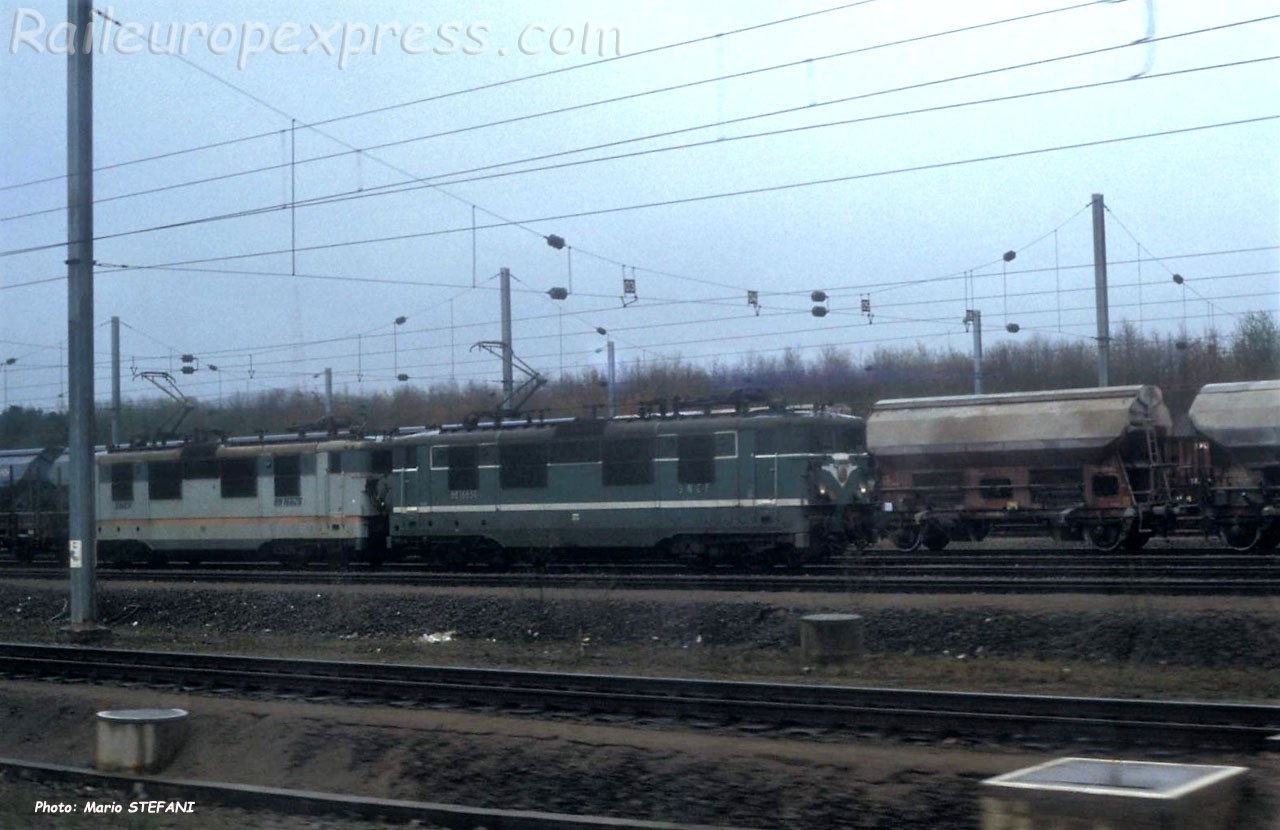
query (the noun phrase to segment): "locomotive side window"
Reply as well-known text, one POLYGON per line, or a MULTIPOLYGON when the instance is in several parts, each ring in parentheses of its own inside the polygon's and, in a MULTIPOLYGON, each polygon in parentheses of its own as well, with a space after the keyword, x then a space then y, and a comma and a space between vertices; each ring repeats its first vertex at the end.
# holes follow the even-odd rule
POLYGON ((151 500, 180 500, 182 496, 182 464, 178 461, 159 461, 148 463, 149 496, 151 500))
POLYGON ((694 484, 713 483, 715 479, 715 457, 719 435, 699 434, 677 436, 677 481, 682 484, 694 484))
POLYGON ((256 458, 250 458, 226 458, 221 460, 220 479, 220 493, 223 498, 240 498, 257 497, 257 469, 256 458))
POLYGON ((343 470, 343 463, 342 453, 337 451, 330 451, 328 454, 328 469, 329 473, 341 473, 343 470))
POLYGON ((448 489, 453 491, 460 490, 479 490, 479 454, 477 446, 454 445, 445 448, 447 452, 448 472, 448 489))
POLYGON ((132 502, 134 497, 134 468, 132 463, 119 463, 110 465, 111 479, 111 496, 113 501, 122 502, 132 502))
POLYGON ((547 484, 548 445, 544 443, 531 443, 527 444, 499 444, 499 486, 504 489, 525 488, 545 488, 547 484))
POLYGON ((391 450, 384 449, 370 451, 370 473, 383 475, 391 473, 392 468, 392 454, 391 450))
POLYGON ((776 432, 772 429, 757 429, 755 433, 755 455, 760 456, 772 455, 777 453, 776 440, 776 432))
POLYGON ((714 434, 714 453, 716 458, 736 458, 738 454, 737 443, 737 434, 734 432, 718 432, 714 434))
POLYGON ((602 485, 607 486, 616 486, 652 484, 654 479, 654 468, 653 464, 655 445, 653 438, 626 438, 607 440, 602 444, 602 485))
POLYGON ((301 493, 301 460, 298 454, 273 456, 274 486, 274 494, 275 498, 286 497, 298 497, 301 493))
POLYGON ((434 446, 430 448, 430 469, 435 470, 447 470, 449 467, 449 447, 445 446, 434 446))

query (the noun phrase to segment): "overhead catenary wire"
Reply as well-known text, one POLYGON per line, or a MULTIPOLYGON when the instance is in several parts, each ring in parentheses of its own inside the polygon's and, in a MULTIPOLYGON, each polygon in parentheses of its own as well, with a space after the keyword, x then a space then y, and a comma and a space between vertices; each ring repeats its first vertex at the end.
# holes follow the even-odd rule
MULTIPOLYGON (((646 301, 648 301, 650 297, 653 297, 652 293, 649 293, 649 295, 646 295, 646 301)), ((1138 259, 1142 261, 1142 255, 1139 251, 1139 255, 1138 259)), ((454 288, 457 288, 461 286, 451 286, 454 288)), ((465 288, 465 284, 463 284, 462 288, 465 288)), ((292 202, 294 200, 290 199, 292 200, 287 200, 292 202)), ((591 296, 589 295, 583 295, 586 296, 591 296)))
MULTIPOLYGON (((290 208, 329 205, 351 200, 403 194, 441 186, 463 184, 661 154, 737 142, 932 113, 1125 84, 1135 81, 1172 78, 1199 72, 1241 67, 1277 60, 1280 56, 1274 55, 1182 69, 964 101, 730 136, 718 136, 712 139, 501 172, 488 171, 713 128, 813 110, 819 108, 1028 68, 1054 62, 1092 56, 1128 47, 1115 45, 1069 54, 827 100, 804 106, 786 108, 723 120, 427 176, 411 176, 407 179, 368 188, 362 187, 298 201, 290 199, 206 218, 211 221, 275 212, 285 205, 290 208)), ((95 205, 224 181, 232 178, 294 167, 290 161, 243 171, 212 176, 96 199, 95 205)), ((0 223, 60 212, 62 206, 0 217, 0 223)), ((1215 31, 1222 27, 1209 28, 1171 35, 1161 39, 1172 39, 1215 31)), ((417 141, 454 134, 454 130, 404 140, 417 141)), ((299 164, 336 158, 345 153, 302 160, 299 164)), ((1271 19, 1260 18, 1228 25, 1244 25, 1271 19)), ((404 141, 367 149, 393 146, 404 141)))
MULTIPOLYGON (((433 190, 449 198, 470 206, 473 212, 478 209, 499 220, 507 227, 515 227, 545 239, 545 235, 521 221, 508 219, 500 214, 471 202, 458 196, 438 185, 431 185, 433 190)), ((287 118, 296 126, 296 119, 290 114, 202 68, 180 55, 173 54, 177 59, 226 86, 241 93, 250 99, 287 118)), ((360 148, 335 137, 313 125, 309 127, 315 132, 353 151, 360 152, 360 148)), ((379 157, 369 154, 372 160, 403 175, 413 177, 412 173, 379 157)), ((296 227, 291 233, 291 256, 294 262, 292 270, 296 272, 296 258, 298 250, 296 243, 296 227)), ((859 0, 846 6, 852 7, 869 3, 875 0, 859 0)), ((103 18, 118 26, 121 25, 104 13, 100 13, 103 18)), ((474 220, 472 226, 473 236, 476 230, 474 220)), ((596 256, 590 252, 584 249, 584 254, 596 256)), ((798 19, 802 16, 792 16, 792 19, 798 19)), ((746 27, 741 31, 746 31, 753 27, 746 27)), ((291 200, 297 194, 291 192, 291 200)), ((1038 13, 1030 16, 1039 16, 1044 13, 1038 13)), ((803 16, 814 16, 814 12, 803 16)))
MULTIPOLYGON (((299 165, 333 160, 347 155, 368 153, 418 142, 569 113, 756 75, 868 52, 1025 20, 1045 15, 1074 10, 1093 3, 1083 3, 1051 10, 1016 16, 838 52, 765 66, 733 73, 560 107, 358 148, 348 145, 346 150, 299 160, 299 165)), ((1099 54, 1129 48, 1131 44, 1119 44, 1088 51, 917 84, 883 90, 733 119, 720 119, 707 124, 566 152, 573 153, 732 124, 864 99, 890 93, 915 89, 1053 62, 1070 58, 1099 54)), ((97 199, 94 204, 165 192, 184 187, 203 185, 290 167, 293 161, 278 163, 97 199)), ((1259 18, 1164 37, 1160 40, 1179 38, 1271 19, 1259 18)), ((61 211, 61 206, 12 216, 0 217, 1 222, 61 211)), ((429 183, 448 174, 426 177, 413 177, 409 180, 427 187, 438 186, 429 183)), ((711 141, 734 140, 738 137, 719 136, 711 141)), ((298 127, 296 119, 291 119, 291 133, 298 127)), ((265 103, 280 115, 286 114, 265 103)), ((255 102, 264 103, 254 95, 255 102)), ((509 162, 500 166, 523 162, 509 162)))
MULTIPOLYGON (((964 165, 1006 160, 1226 128, 1259 124, 1280 119, 1280 113, 1260 116, 1038 148, 854 174, 734 190, 517 220, 506 220, 481 226, 485 230, 515 226, 525 228, 535 223, 557 221, 704 202, 722 199, 782 192, 790 190, 830 185, 910 173, 945 169, 964 165)), ((467 226, 297 247, 298 252, 310 252, 441 236, 470 232, 467 226)), ((157 267, 223 262, 286 254, 292 249, 272 250, 184 260, 130 267, 157 267)), ((144 230, 148 232, 202 224, 204 219, 190 222, 179 222, 144 230)), ((1 252, 1 257, 58 247, 65 243, 1 252)), ((95 238, 102 241, 143 232, 138 231, 103 235, 95 238)))
MULTIPOLYGON (((1104 206, 1107 211, 1137 246, 1140 253, 1144 251, 1173 277, 1179 276, 1159 257, 1150 251, 1109 207, 1104 206)), ((1219 312, 1238 319, 1239 315, 1220 306, 1198 292, 1193 285, 1189 285, 1185 277, 1177 283, 1183 291, 1189 291, 1208 305, 1219 312)))
MULTIPOLYGON (((698 360, 716 360, 735 357, 748 357, 777 352, 820 350, 827 344, 815 344, 798 348, 794 345, 723 352, 696 355, 698 360)), ((727 338, 718 338, 713 341, 702 338, 692 341, 669 341, 659 344, 634 346, 635 350, 650 354, 648 362, 685 362, 691 358, 685 355, 661 355, 658 348, 719 341, 727 338)), ((858 347, 904 341, 921 341, 945 338, 958 331, 952 329, 934 334, 913 334, 897 336, 884 336, 878 333, 873 340, 848 340, 858 347)), ((316 375, 314 369, 282 372, 265 372, 255 368, 255 377, 277 380, 300 379, 316 375)), ((11 391, 52 388, 54 383, 20 384, 11 387, 11 391)), ((211 387, 218 382, 212 379, 204 381, 190 380, 184 381, 184 388, 211 387)), ((419 383, 431 383, 446 380, 444 376, 414 376, 419 383)), ((244 369, 229 366, 219 373, 234 376, 247 374, 244 369)), ((414 372, 442 364, 411 364, 403 367, 414 372)), ((1063 337, 1092 341, 1092 335, 1063 332, 1063 337)), ((43 398, 11 399, 12 404, 19 405, 49 399, 43 398)), ((592 363, 566 365, 566 371, 595 367, 592 363)), ((1189 315, 1188 320, 1212 319, 1212 313, 1189 315)), ((488 360, 462 361, 462 365, 490 365, 488 360)), ((350 370, 334 369, 334 376, 355 376, 350 370)), ((491 379, 473 376, 466 381, 486 383, 491 379)), ((1055 334, 1051 329, 1038 330, 1028 325, 1027 331, 1055 334)), ((592 349, 568 353, 588 356, 596 351, 592 349)), ((1093 323, 1079 323, 1074 327, 1089 329, 1093 323)), ((1093 306, 1080 306, 1073 310, 1090 311, 1093 306)), ((730 339, 746 339, 756 336, 743 334, 730 339)), ((786 312, 792 316, 802 316, 804 312, 786 312)), ((867 329, 872 327, 853 325, 854 329, 867 329)), ((548 355, 531 355, 531 359, 539 359, 548 355)), ((949 318, 935 321, 940 324, 948 323, 949 318)), ((804 328, 801 333, 818 333, 804 328)), ((1116 307, 1124 307, 1131 304, 1120 304, 1116 307)))
MULTIPOLYGON (((261 344, 243 349, 202 351, 202 357, 223 360, 227 357, 268 354, 293 350, 301 345, 310 346, 347 343, 354 339, 372 339, 366 334, 313 340, 302 343, 261 344)), ((639 323, 613 326, 610 334, 633 331, 643 332, 664 328, 674 328, 694 326, 703 327, 709 324, 743 320, 741 312, 729 315, 639 323)), ((257 360, 257 366, 286 365, 309 362, 316 359, 325 360, 350 358, 354 355, 349 353, 331 354, 311 359, 288 358, 277 360, 257 360)), ((935 318, 907 318, 886 315, 878 318, 882 323, 910 321, 954 324, 954 316, 935 318)), ((1277 275, 1280 271, 1269 271, 1211 275, 1199 278, 1203 281, 1277 275)), ((879 308, 918 308, 924 305, 949 303, 953 300, 941 299, 882 304, 879 308)), ((808 308, 798 307, 788 309, 771 308, 764 315, 765 320, 785 316, 808 315, 808 308)), ((153 355, 138 355, 141 360, 160 360, 183 350, 140 333, 168 350, 164 353, 153 355)), ((446 348, 443 344, 400 348, 401 353, 434 351, 446 348)), ((677 342, 670 345, 683 345, 710 342, 726 338, 719 335, 677 342)), ((1044 296, 1055 292, 1048 289, 1019 292, 1014 297, 1044 296)), ((548 319, 554 315, 532 314, 520 317, 517 322, 529 322, 548 319)), ((556 334, 527 335, 521 339, 529 342, 557 338, 556 334)), ((791 334, 821 330, 808 327, 804 329, 767 332, 771 334, 791 334)), ((1227 298, 1251 298, 1268 295, 1264 292, 1231 295, 1227 298)), ((491 324, 487 322, 462 324, 459 328, 485 328, 491 324)), ((858 316, 858 312, 835 309, 830 314, 834 316, 845 315, 858 316)), ((405 336, 429 333, 431 328, 406 330, 405 336)), ((392 354, 390 350, 362 352, 366 357, 392 354)), ((1092 290, 1089 286, 1070 289, 1066 293, 1086 293, 1092 290)), ((669 305, 698 304, 692 301, 669 300, 669 305)), ((741 336, 747 338, 757 338, 762 335, 758 329, 741 336)), ((1112 286, 1118 289, 1132 287, 1134 283, 1116 283, 1112 286)), ((1157 305, 1177 303, 1178 299, 1155 301, 1157 305)), ((1086 305, 1065 309, 1071 311, 1089 310, 1086 305)), ((1027 311, 1027 316, 1050 313, 1047 311, 1027 311)), ((98 363, 98 369, 110 365, 103 360, 98 363)), ((381 333, 377 337, 387 338, 392 335, 381 333)), ((1127 307, 1124 303, 1116 307, 1127 307)))

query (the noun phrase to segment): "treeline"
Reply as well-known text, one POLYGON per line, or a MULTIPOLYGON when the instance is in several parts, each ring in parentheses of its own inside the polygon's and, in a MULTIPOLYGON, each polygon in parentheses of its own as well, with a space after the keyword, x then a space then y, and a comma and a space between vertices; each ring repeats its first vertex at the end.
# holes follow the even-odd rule
MULTIPOLYGON (((867 414, 877 399, 970 394, 973 390, 973 363, 968 352, 914 348, 879 348, 868 354, 854 354, 832 345, 807 361, 798 349, 771 356, 754 355, 736 363, 697 364, 680 360, 628 363, 618 367, 617 403, 622 414, 654 401, 722 399, 737 390, 756 390, 789 403, 843 404, 857 414, 867 414)), ((1230 336, 1213 332, 1194 339, 1179 335, 1141 335, 1136 325, 1124 323, 1114 332, 1110 346, 1110 385, 1153 384, 1161 387, 1174 414, 1184 412, 1202 384, 1280 378, 1280 332, 1272 315, 1253 311, 1239 318, 1230 336)), ((492 413, 501 400, 495 386, 473 382, 421 388, 406 385, 389 392, 361 396, 335 395, 334 416, 373 434, 397 427, 460 422, 473 413, 492 413)), ((983 365, 984 392, 993 393, 1097 386, 1097 346, 1090 337, 1068 342, 1033 335, 1024 339, 1007 340, 985 349, 983 365)), ((231 434, 277 433, 319 423, 324 416, 324 400, 314 390, 280 390, 232 396, 219 405, 199 401, 183 420, 178 432, 219 431, 231 434)), ((525 407, 551 417, 604 415, 608 392, 604 376, 595 369, 549 381, 525 407)), ((0 416, 0 447, 56 446, 66 443, 66 415, 14 406, 0 416)), ((176 414, 172 400, 147 400, 127 402, 122 413, 122 442, 149 439, 176 414)), ((110 414, 103 409, 97 414, 98 443, 109 442, 110 414)))

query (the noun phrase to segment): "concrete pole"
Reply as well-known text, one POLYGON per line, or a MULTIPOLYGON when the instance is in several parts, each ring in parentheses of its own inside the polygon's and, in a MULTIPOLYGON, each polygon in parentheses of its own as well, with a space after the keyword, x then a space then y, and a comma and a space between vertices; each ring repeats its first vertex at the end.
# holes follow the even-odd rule
POLYGON ((616 391, 615 356, 615 348, 613 340, 608 340, 607 345, 608 369, 608 394, 607 398, 608 402, 608 413, 610 418, 615 418, 617 414, 616 391))
POLYGON ((1104 203, 1102 194, 1092 194, 1093 239, 1095 275, 1095 291, 1097 326, 1098 360, 1098 387, 1109 387, 1109 324, 1104 203))
POLYGON ((503 344, 502 371, 503 406, 508 405, 514 393, 512 356, 513 352, 511 310, 510 284, 511 274, 508 268, 502 267, 500 271, 501 317, 502 332, 501 339, 503 344))
POLYGON ((333 414, 333 396, 332 369, 327 367, 324 371, 325 381, 325 418, 332 418, 333 414))
POLYGON ((121 394, 120 349, 120 341, 119 320, 118 316, 112 316, 111 321, 112 377, 111 443, 114 447, 120 445, 121 394))
POLYGON ((67 99, 68 243, 69 445, 69 511, 70 619, 72 632, 97 629, 95 583, 96 551, 94 489, 94 311, 93 301, 94 233, 93 210, 93 143, 92 0, 68 0, 69 37, 67 99))

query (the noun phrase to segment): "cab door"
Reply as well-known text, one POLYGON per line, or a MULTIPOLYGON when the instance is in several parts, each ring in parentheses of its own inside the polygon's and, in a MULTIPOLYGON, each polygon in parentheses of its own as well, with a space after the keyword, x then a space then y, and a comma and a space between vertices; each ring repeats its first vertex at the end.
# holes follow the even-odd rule
POLYGON ((763 428, 749 433, 743 433, 751 438, 752 447, 742 449, 744 453, 750 450, 753 469, 753 496, 760 508, 776 506, 777 490, 778 462, 773 429, 763 428))

